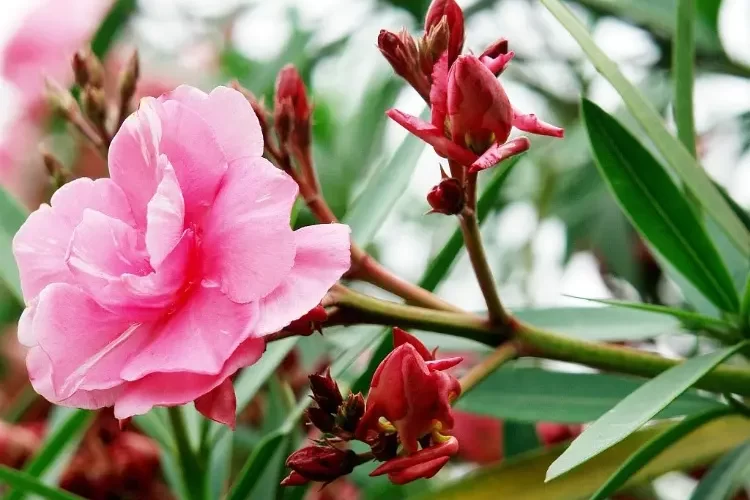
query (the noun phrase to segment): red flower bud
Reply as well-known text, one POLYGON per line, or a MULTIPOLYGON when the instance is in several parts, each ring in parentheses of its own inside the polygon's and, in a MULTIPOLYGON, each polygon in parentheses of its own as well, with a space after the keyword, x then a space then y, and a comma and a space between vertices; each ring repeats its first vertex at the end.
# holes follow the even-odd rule
POLYGON ((288 457, 285 465, 308 480, 328 482, 351 472, 357 464, 358 459, 357 454, 350 450, 343 450, 330 446, 308 446, 297 451, 288 457))
POLYGON ((311 406, 306 410, 307 416, 311 423, 323 433, 329 433, 333 432, 335 425, 335 419, 333 415, 320 408, 315 406, 311 406))
POLYGON ((420 66, 420 57, 417 45, 413 37, 404 29, 398 34, 385 30, 381 30, 378 37, 378 47, 393 69, 395 73, 399 75, 411 85, 426 99, 428 99, 430 90, 430 82, 420 66))
POLYGON ((345 431, 350 432, 354 432, 356 429, 359 422, 365 411, 366 401, 360 392, 356 394, 350 394, 345 402, 340 406, 338 421, 339 419, 339 427, 345 431))
POLYGON ((464 40, 464 19, 462 10, 454 0, 433 0, 426 15, 425 22, 425 30, 428 36, 433 27, 437 26, 444 16, 447 21, 449 31, 448 54, 449 64, 452 64, 460 54, 463 48, 464 40))
POLYGON ((309 148, 310 140, 310 124, 311 108, 304 83, 296 68, 292 65, 286 65, 279 73, 276 80, 275 101, 275 123, 280 139, 284 142, 291 132, 292 139, 299 148, 309 148))
POLYGON ((398 340, 405 342, 397 345, 378 367, 373 377, 368 395, 366 410, 358 426, 356 435, 364 441, 371 432, 381 433, 379 418, 385 418, 394 426, 407 453, 413 453, 419 450, 418 439, 436 429, 450 430, 454 423, 450 404, 453 399, 460 394, 461 388, 457 379, 449 374, 442 371, 460 362, 460 357, 449 360, 434 361, 424 345, 415 338, 402 331, 398 333, 398 340), (430 356, 427 361, 425 355, 430 356))
POLYGON ((333 414, 337 413, 343 402, 343 398, 336 382, 331 376, 328 370, 325 375, 314 374, 309 376, 310 383, 312 391, 313 398, 320 408, 329 413, 333 414))
POLYGON ((513 120, 513 110, 507 95, 502 86, 493 73, 473 55, 460 56, 450 70, 448 82, 448 112, 451 124, 451 131, 454 141, 461 143, 477 154, 483 154, 492 143, 504 143, 510 134, 513 120))
POLYGON ((460 213, 464 205, 464 197, 463 188, 460 182, 454 178, 445 178, 438 185, 434 186, 427 196, 427 201, 432 208, 431 212, 449 215, 454 215, 460 213))
POLYGON ((299 486, 307 484, 309 480, 300 474, 294 471, 292 471, 288 476, 281 481, 280 485, 285 486, 299 486))

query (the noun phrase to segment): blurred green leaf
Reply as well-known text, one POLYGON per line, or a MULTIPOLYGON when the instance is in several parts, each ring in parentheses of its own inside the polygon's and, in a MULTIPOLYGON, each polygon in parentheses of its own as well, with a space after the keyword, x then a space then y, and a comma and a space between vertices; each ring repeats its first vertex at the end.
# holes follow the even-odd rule
POLYGON ((511 420, 504 420, 502 424, 503 426, 503 458, 508 459, 525 453, 531 451, 540 447, 540 442, 537 433, 535 423, 529 422, 518 422, 511 420))
POLYGON ((50 500, 83 500, 82 497, 49 486, 42 483, 36 478, 24 472, 12 469, 4 465, 0 465, 0 481, 14 488, 16 492, 31 493, 50 500))
POLYGON ((674 333, 681 330, 680 322, 675 318, 662 314, 615 307, 567 307, 559 308, 522 309, 513 311, 513 315, 522 321, 532 324, 539 328, 549 329, 568 336, 591 341, 615 341, 636 340, 650 338, 666 333, 674 333))
POLYGON ((728 331, 734 328, 734 325, 722 319, 707 316, 694 312, 660 305, 644 303, 604 299, 594 299, 582 298, 582 300, 605 304, 610 306, 651 312, 671 316, 677 319, 687 328, 691 328, 695 329, 704 328, 711 330, 728 331))
POLYGON ((708 410, 704 412, 689 416, 666 430, 646 443, 627 459, 622 465, 596 492, 590 500, 605 500, 618 490, 635 474, 663 451, 696 429, 717 418, 725 416, 733 411, 730 407, 725 407, 708 410))
MULTIPOLYGON (((474 389, 459 400, 457 408, 474 413, 521 422, 537 422, 580 423, 591 422, 601 417, 627 396, 643 386, 645 382, 641 379, 609 374, 556 372, 537 368, 524 368, 508 365, 491 374, 474 389)), ((715 400, 699 396, 696 392, 690 391, 677 398, 659 412, 656 418, 671 418, 700 412, 723 406, 715 400)))
POLYGON ((281 429, 266 436, 256 448, 241 470, 238 475, 239 480, 232 487, 227 497, 227 500, 244 500, 248 498, 262 476, 268 464, 272 459, 277 450, 284 449, 289 439, 289 435, 281 429))
POLYGON ((117 0, 98 29, 91 41, 91 48, 93 53, 102 60, 113 44, 119 34, 124 28, 130 18, 137 11, 137 0, 117 0))
MULTIPOLYGON (((419 285, 423 288, 434 291, 439 283, 447 275, 461 250, 463 246, 463 236, 460 228, 456 227, 450 238, 440 251, 430 262, 420 280, 419 285)), ((502 163, 494 168, 494 172, 490 180, 483 189, 477 203, 477 214, 480 226, 486 217, 495 206, 500 196, 503 185, 514 168, 522 158, 522 156, 516 156, 502 163)))
POLYGON ((748 345, 750 341, 744 341, 738 345, 686 360, 645 383, 636 390, 620 401, 617 405, 586 429, 556 461, 548 468, 546 480, 550 480, 567 472, 626 438, 663 410, 675 399, 729 357, 748 345))
MULTIPOLYGON (((40 478, 44 481, 45 473, 60 473, 78 445, 89 425, 95 416, 94 412, 76 409, 60 408, 62 415, 50 430, 49 434, 40 448, 25 466, 23 470, 31 476, 40 478)), ((23 498, 23 493, 18 490, 7 496, 8 500, 17 500, 23 498)))
POLYGON ((691 500, 729 500, 740 488, 750 472, 750 441, 729 452, 717 462, 703 478, 691 495, 691 500))
POLYGON ((158 442, 164 450, 171 452, 175 451, 176 447, 171 433, 167 425, 163 408, 155 408, 145 414, 133 417, 133 421, 137 427, 143 431, 147 435, 158 442))
MULTIPOLYGON (((743 255, 750 257, 750 235, 714 186, 710 179, 697 162, 675 137, 667 130, 660 116, 639 91, 625 78, 616 65, 595 43, 586 29, 570 10, 559 0, 542 0, 542 2, 579 44, 600 74, 606 78, 619 93, 629 110, 671 167, 706 210, 726 232, 743 255)), ((589 123, 589 133, 593 124, 589 123)))
POLYGON ((0 278, 8 289, 18 301, 22 304, 24 303, 17 266, 12 251, 12 241, 14 236, 25 220, 28 214, 2 186, 0 186, 0 278))
POLYGON ((373 239, 400 197, 402 196, 416 166, 417 161, 424 148, 425 144, 414 136, 407 135, 388 163, 376 171, 372 178, 367 184, 363 192, 356 200, 343 221, 352 227, 352 239, 363 247, 367 246, 373 239))
MULTIPOLYGON (((486 500, 498 498, 540 500, 581 500, 591 494, 613 474, 628 458, 645 444, 671 427, 673 423, 661 423, 633 434, 623 441, 594 458, 583 467, 576 469, 561 477, 545 483, 545 471, 553 460, 562 453, 567 445, 562 445, 546 450, 478 469, 466 475, 437 491, 431 491, 421 498, 425 500, 486 500)), ((750 437, 750 420, 736 416, 730 416, 709 423, 686 436, 673 446, 665 450, 628 480, 626 486, 643 484, 669 471, 688 469, 709 463, 750 437)))
POLYGON ((227 486, 231 470, 231 465, 233 442, 233 437, 232 433, 228 432, 218 438, 216 442, 210 447, 208 463, 208 477, 206 498, 210 499, 221 498, 227 486))
POLYGON ((623 126, 592 102, 584 99, 582 103, 582 111, 597 165, 623 209, 640 232, 680 273, 691 281, 706 297, 723 310, 736 312, 740 305, 733 282, 717 251, 692 208, 683 195, 660 164, 623 126))

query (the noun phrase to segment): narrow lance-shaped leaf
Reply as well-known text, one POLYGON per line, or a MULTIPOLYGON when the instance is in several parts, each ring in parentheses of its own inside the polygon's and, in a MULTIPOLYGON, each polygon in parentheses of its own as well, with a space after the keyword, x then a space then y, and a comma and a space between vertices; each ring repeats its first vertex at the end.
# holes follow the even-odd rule
POLYGON ((663 451, 696 429, 717 418, 727 415, 733 411, 730 407, 723 407, 714 409, 688 417, 669 428, 646 443, 627 459, 617 471, 595 493, 590 500, 605 500, 622 487, 636 473, 644 467, 663 451))
POLYGON ((655 248, 666 259, 713 303, 722 310, 736 312, 740 306, 732 279, 719 254, 706 232, 703 225, 681 192, 661 165, 637 139, 616 120, 592 102, 584 99, 582 103, 582 111, 597 166, 622 208, 639 231, 655 248))
POLYGON ((53 500, 83 500, 81 497, 46 485, 30 474, 20 471, 12 469, 4 465, 0 465, 0 483, 4 483, 14 488, 16 492, 32 493, 46 499, 53 500))
POLYGON ((666 407, 670 403, 718 365, 742 348, 750 345, 750 341, 745 341, 740 344, 704 355, 689 359, 652 379, 622 400, 613 408, 584 431, 571 445, 548 469, 546 479, 548 481, 567 472, 621 441, 645 424, 666 407))
POLYGON ((706 210, 716 221, 741 252, 750 258, 750 234, 715 187, 706 173, 680 142, 667 130, 661 117, 638 90, 622 74, 615 63, 598 47, 586 29, 570 10, 559 0, 540 0, 560 22, 579 44, 599 73, 606 78, 619 93, 629 110, 671 167, 706 210))
POLYGON ((713 466, 694 491, 690 500, 728 500, 738 491, 750 470, 750 442, 746 442, 726 455, 713 466))

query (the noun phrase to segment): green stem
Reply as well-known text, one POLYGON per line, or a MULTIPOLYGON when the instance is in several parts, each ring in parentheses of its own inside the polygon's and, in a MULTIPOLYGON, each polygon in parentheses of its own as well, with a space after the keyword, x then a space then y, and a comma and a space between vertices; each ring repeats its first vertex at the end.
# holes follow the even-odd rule
POLYGON ((478 282, 488 308, 490 319, 494 324, 503 325, 509 325, 509 316, 502 304, 498 293, 493 275, 487 259, 481 239, 480 229, 475 213, 472 209, 464 211, 459 218, 466 248, 478 282))
POLYGON ((204 500, 205 488, 204 482, 205 476, 203 468, 198 456, 193 451, 190 444, 182 412, 180 407, 175 406, 168 408, 168 413, 178 451, 180 467, 183 478, 185 489, 190 497, 195 500, 204 500))
MULTIPOLYGON (((331 299, 339 308, 336 316, 332 316, 329 324, 349 324, 364 323, 420 329, 464 337, 495 347, 507 342, 508 327, 492 325, 485 319, 469 314, 437 311, 385 301, 354 292, 343 287, 338 287, 331 292, 331 299)), ((577 363, 600 369, 651 378, 679 364, 680 360, 669 359, 650 353, 615 345, 587 342, 544 330, 510 318, 510 324, 521 355, 577 363)), ((697 383, 696 387, 719 393, 733 393, 750 397, 750 370, 727 366, 719 366, 697 383)))

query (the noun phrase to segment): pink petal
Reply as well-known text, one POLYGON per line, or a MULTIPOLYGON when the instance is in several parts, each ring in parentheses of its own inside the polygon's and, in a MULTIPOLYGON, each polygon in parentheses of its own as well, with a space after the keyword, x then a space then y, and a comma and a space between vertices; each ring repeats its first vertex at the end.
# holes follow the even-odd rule
POLYGON ((52 284, 42 291, 32 317, 23 323, 24 329, 30 325, 33 330, 31 335, 24 333, 24 337, 33 337, 38 345, 32 349, 39 349, 47 358, 46 365, 37 353, 34 363, 35 372, 30 374, 33 382, 36 374, 49 372, 53 401, 66 400, 80 390, 90 391, 112 389, 124 381, 118 376, 123 363, 139 349, 150 332, 139 324, 131 324, 129 320, 115 316, 103 309, 90 297, 77 288, 66 284, 52 284))
POLYGON ((530 142, 527 138, 522 136, 500 145, 496 144, 492 146, 477 160, 471 166, 469 172, 474 173, 494 166, 506 159, 512 156, 519 154, 528 150, 530 146, 530 142))
POLYGON ((463 165, 469 165, 477 159, 477 155, 453 142, 444 136, 442 129, 439 129, 433 125, 418 118, 407 114, 395 109, 391 109, 386 113, 389 117, 405 128, 410 132, 432 146, 438 154, 444 157, 452 159, 463 165))
POLYGON ((222 368, 238 347, 253 334, 258 316, 258 304, 254 302, 246 304, 238 304, 230 300, 217 288, 198 286, 182 306, 166 318, 151 325, 153 333, 150 343, 133 356, 121 371, 121 378, 130 381, 135 381, 153 373, 185 373, 215 375, 221 372, 222 368))
POLYGON ((236 398, 231 378, 226 378, 222 383, 210 392, 200 397, 195 400, 195 406, 198 411, 205 416, 210 419, 228 426, 234 431, 236 424, 236 398))
POLYGON ((564 136, 564 129, 555 126, 539 120, 535 114, 530 114, 526 115, 521 113, 514 109, 513 112, 513 126, 523 131, 535 134, 556 137, 560 138, 564 136))
POLYGON ((184 404, 193 401, 209 392, 222 383, 239 369, 254 363, 260 358, 265 348, 265 342, 259 338, 250 338, 241 345, 225 363, 220 373, 213 375, 202 375, 191 373, 154 373, 134 382, 128 384, 123 392, 118 398, 114 406, 115 418, 122 419, 145 413, 155 406, 171 406, 184 404))
POLYGON ((203 241, 206 278, 220 284, 221 288, 233 301, 244 303, 260 299, 279 286, 291 269, 295 259, 295 236, 289 224, 291 209, 297 194, 297 184, 286 174, 275 168, 265 159, 257 158, 244 162, 236 162, 229 168, 219 193, 206 220, 203 241))
POLYGON ((37 296, 46 285, 55 282, 74 282, 65 262, 66 253, 75 226, 82 221, 84 209, 89 208, 130 223, 134 220, 126 199, 118 186, 108 179, 101 179, 94 181, 87 179, 77 179, 62 187, 52 196, 51 206, 44 204, 36 211, 32 213, 16 234, 13 241, 13 252, 19 267, 22 289, 27 302, 37 296))
POLYGON ((481 62, 486 66, 496 75, 498 75, 503 72, 507 65, 512 60, 515 55, 514 51, 510 51, 505 54, 498 54, 497 57, 493 58, 486 56, 480 57, 481 62))
POLYGON ((242 158, 259 157, 263 155, 263 137, 258 119, 245 97, 239 92, 233 89, 221 86, 217 87, 208 95, 196 88, 186 85, 181 85, 171 92, 162 96, 160 100, 175 100, 191 109, 201 116, 211 127, 224 152, 229 163, 242 158))
POLYGON ((156 192, 159 181, 158 159, 161 154, 166 155, 176 174, 185 203, 186 223, 198 222, 213 202, 227 166, 226 157, 211 128, 198 114, 176 101, 160 102, 152 98, 143 98, 138 111, 129 117, 115 136, 110 147, 109 160, 111 178, 124 190, 138 225, 142 229, 146 227, 147 205, 156 192))
POLYGON ((175 247, 182 237, 184 227, 185 205, 177 178, 173 168, 164 154, 159 157, 158 169, 162 172, 162 179, 158 186, 154 196, 147 205, 146 247, 149 253, 151 266, 158 267, 164 259, 175 247))
POLYGON ((260 302, 260 321, 257 327, 258 333, 262 335, 278 331, 316 306, 327 292, 350 267, 350 230, 348 226, 341 224, 310 225, 293 232, 296 243, 296 253, 293 267, 283 283, 260 302))

